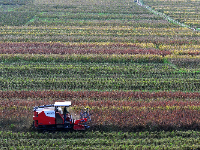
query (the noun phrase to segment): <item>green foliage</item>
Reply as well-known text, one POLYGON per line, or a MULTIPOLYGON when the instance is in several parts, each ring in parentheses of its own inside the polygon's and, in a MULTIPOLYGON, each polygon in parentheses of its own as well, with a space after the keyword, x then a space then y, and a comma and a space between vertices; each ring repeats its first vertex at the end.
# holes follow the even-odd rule
POLYGON ((23 5, 27 4, 27 2, 33 1, 31 0, 0 0, 0 5, 23 5))
POLYGON ((180 131, 176 131, 172 137, 170 132, 137 132, 123 133, 119 134, 118 132, 106 132, 102 133, 96 132, 87 132, 83 133, 79 132, 75 134, 69 132, 43 133, 45 134, 35 132, 31 134, 29 132, 25 133, 12 133, 3 131, 1 134, 1 138, 0 142, 1 148, 6 147, 10 149, 14 148, 25 149, 23 148, 35 149, 37 145, 39 149, 43 149, 46 147, 54 149, 58 148, 59 149, 65 148, 74 149, 85 149, 83 148, 95 149, 99 148, 104 149, 136 149, 140 148, 161 149, 165 148, 172 149, 189 149, 187 148, 197 149, 199 148, 198 144, 199 138, 195 135, 199 135, 199 132, 195 131, 186 131, 188 132, 180 131), (185 134, 188 134, 188 136, 184 137, 185 134), (123 136, 126 135, 126 138, 123 136), (80 135, 82 136, 80 139, 80 135))
POLYGON ((19 26, 23 25, 32 18, 35 14, 34 12, 25 11, 23 12, 19 12, 12 11, 8 12, 0 12, 0 17, 1 23, 0 21, 0 26, 19 26))
POLYGON ((175 68, 172 64, 164 63, 149 63, 152 62, 158 62, 166 60, 159 56, 129 55, 81 55, 77 54, 78 55, 7 55, 1 55, 2 64, 1 65, 2 70, 0 71, 1 75, 1 90, 40 90, 44 89, 49 90, 117 90, 135 90, 158 91, 156 90, 165 91, 199 91, 199 73, 188 70, 180 68, 175 68), (134 63, 139 62, 141 63, 134 63))

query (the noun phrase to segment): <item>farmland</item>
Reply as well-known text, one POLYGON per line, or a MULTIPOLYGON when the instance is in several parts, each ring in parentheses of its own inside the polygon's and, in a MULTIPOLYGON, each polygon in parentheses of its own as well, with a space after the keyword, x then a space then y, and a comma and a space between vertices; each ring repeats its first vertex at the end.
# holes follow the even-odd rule
MULTIPOLYGON (((169 22, 163 18, 154 14, 130 0, 121 1, 117 0, 76 0, 49 0, 14 0, 10 1, 0 0, 0 26, 0 117, 0 141, 1 149, 8 147, 10 149, 111 149, 198 149, 200 145, 199 141, 200 127, 200 105, 199 101, 200 95, 200 41, 200 32, 191 30, 169 22), (72 101, 72 109, 77 113, 85 107, 90 108, 92 116, 91 128, 85 132, 60 132, 40 133, 32 129, 32 107, 40 105, 51 104, 57 101, 67 101, 72 101)), ((188 19, 198 19, 198 2, 194 0, 187 6, 188 2, 180 0, 181 6, 171 1, 163 1, 143 0, 143 3, 158 11, 166 14, 175 19, 192 27, 199 28, 199 24, 188 19), (183 19, 182 15, 183 10, 187 10, 188 17, 183 19), (179 14, 173 12, 179 7, 179 14)))
POLYGON ((177 1, 167 0, 163 3, 163 0, 159 0, 157 1, 153 0, 147 1, 149 0, 143 0, 143 2, 147 5, 151 6, 154 10, 164 13, 169 16, 180 22, 188 25, 195 28, 199 29, 200 27, 200 22, 199 18, 200 14, 198 11, 200 6, 199 5, 199 1, 197 0, 190 1, 184 0, 178 0, 178 3, 177 1))

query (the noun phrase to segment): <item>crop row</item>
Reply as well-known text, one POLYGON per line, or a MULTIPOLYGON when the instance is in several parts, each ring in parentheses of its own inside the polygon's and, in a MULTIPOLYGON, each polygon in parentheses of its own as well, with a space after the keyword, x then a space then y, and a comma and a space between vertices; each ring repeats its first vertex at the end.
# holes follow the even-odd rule
POLYGON ((39 139, 52 139, 50 140, 57 139, 66 139, 75 138, 73 139, 85 138, 85 139, 93 137, 93 138, 106 139, 106 138, 110 139, 115 138, 118 142, 118 140, 129 139, 133 138, 134 139, 148 139, 148 138, 153 140, 154 139, 170 138, 176 137, 181 139, 182 138, 184 139, 182 140, 189 138, 197 138, 200 136, 200 132, 198 131, 189 130, 187 131, 180 131, 177 130, 173 131, 157 131, 153 132, 149 131, 139 132, 103 132, 97 131, 87 132, 89 131, 83 132, 69 132, 65 133, 61 132, 56 132, 56 134, 50 132, 50 133, 29 132, 20 132, 4 131, 0 131, 0 135, 1 139, 18 139, 16 138, 23 139, 34 139, 32 138, 39 139))
POLYGON ((199 99, 200 97, 200 93, 198 92, 180 92, 182 91, 174 92, 170 91, 168 92, 164 91, 160 92, 152 92, 132 91, 101 91, 103 92, 97 91, 46 91, 42 90, 44 91, 0 91, 0 97, 2 98, 6 98, 10 99, 15 98, 25 99, 30 98, 45 98, 49 99, 53 98, 68 99, 84 99, 82 98, 91 99, 100 99, 98 100, 105 99, 130 99, 134 100, 143 99, 156 99, 160 98, 171 99, 199 99))
POLYGON ((1 141, 0 144, 3 146, 0 148, 4 148, 8 147, 10 148, 25 149, 77 149, 122 149, 120 150, 129 149, 137 149, 135 150, 144 149, 198 149, 199 147, 198 142, 199 138, 195 139, 195 138, 188 139, 190 138, 181 138, 173 137, 175 138, 157 139, 138 139, 140 138, 133 139, 129 139, 117 140, 113 141, 113 139, 105 139, 101 138, 91 139, 87 138, 83 139, 73 139, 71 138, 66 140, 64 139, 28 139, 30 140, 22 139, 18 139, 13 141, 13 139, 6 139, 1 141))
POLYGON ((199 131, 179 131, 163 132, 165 131, 157 132, 148 132, 150 131, 142 132, 101 132, 97 131, 91 132, 63 132, 49 133, 27 132, 20 132, 4 131, 0 131, 0 135, 1 139, 0 141, 1 149, 5 148, 14 149, 18 148, 19 149, 36 149, 34 148, 41 149, 61 149, 65 148, 76 149, 83 149, 87 148, 92 149, 140 149, 183 149, 199 149, 199 131))
MULTIPOLYGON (((48 62, 50 63, 44 62, 39 64, 39 62, 20 62, 18 61, 14 63, 12 62, 2 62, 0 66, 2 70, 0 71, 1 77, 6 78, 11 78, 26 77, 30 78, 35 77, 44 78, 48 77, 53 78, 51 77, 58 78, 67 78, 79 76, 80 77, 96 78, 105 77, 109 78, 115 76, 119 78, 124 77, 131 78, 129 77, 138 78, 160 78, 164 77, 173 78, 185 78, 186 75, 188 79, 189 78, 194 78, 198 79, 200 74, 191 68, 190 71, 184 68, 180 69, 175 67, 170 64, 166 63, 84 63, 80 62, 74 63, 64 63, 48 62)), ((185 60, 185 63, 189 63, 189 62, 185 60)), ((195 64, 195 60, 193 63, 195 64)), ((192 59, 191 62, 192 64, 192 59)), ((197 68, 199 67, 194 67, 197 68)))
MULTIPOLYGON (((152 48, 151 46, 158 48, 161 47, 161 50, 163 50, 162 46, 168 45, 171 47, 165 47, 168 49, 179 49, 179 47, 192 48, 193 46, 198 47, 199 43, 198 39, 193 38, 187 39, 188 38, 182 39, 180 35, 179 38, 174 38, 173 40, 168 38, 167 39, 162 37, 162 38, 155 39, 155 37, 149 38, 142 37, 137 36, 137 38, 133 37, 131 37, 135 39, 132 41, 128 41, 128 40, 123 42, 117 41, 116 40, 112 42, 110 40, 98 42, 99 41, 88 42, 90 41, 77 41, 79 42, 73 41, 69 41, 63 42, 67 45, 78 46, 76 45, 83 46, 83 45, 86 47, 91 45, 95 46, 96 45, 101 45, 118 44, 122 43, 128 46, 132 44, 133 43, 143 47, 143 48, 147 47, 152 48)), ((82 27, 72 26, 65 26, 67 27, 59 26, 54 27, 48 26, 50 27, 43 26, 37 27, 31 26, 33 27, 19 27, 15 26, 11 28, 7 27, 2 27, 0 31, 1 34, 2 32, 2 37, 5 33, 7 36, 5 39, 9 38, 9 34, 13 36, 21 33, 26 34, 31 34, 36 36, 37 33, 43 33, 43 31, 45 35, 48 33, 65 32, 65 30, 74 29, 93 29, 93 27, 87 26, 82 27), (11 34, 13 33, 14 35, 11 34)), ((38 46, 52 45, 50 46, 64 45, 59 42, 63 40, 60 40, 54 41, 53 38, 54 38, 52 35, 52 40, 47 43, 48 42, 42 42, 41 40, 37 42, 32 41, 30 42, 24 42, 31 39, 27 39, 29 37, 27 36, 26 36, 26 40, 19 42, 11 42, 13 41, 6 42, 5 46, 12 45, 7 43, 14 43, 14 45, 21 46, 25 45, 30 45, 34 47, 40 45, 38 46), (30 43, 35 43, 34 45, 30 43)), ((157 32, 156 28, 152 28, 140 27, 134 28, 131 26, 127 26, 126 30, 140 32, 140 30, 144 30, 147 32, 157 32)), ((186 32, 191 34, 190 30, 183 28, 177 28, 179 29, 173 28, 164 28, 161 30, 168 32, 182 32, 180 31, 186 32)), ((123 30, 124 28, 119 26, 113 27, 108 27, 110 26, 106 27, 99 27, 100 29, 105 30, 123 30)), ((4 44, 2 40, 1 45, 4 44)), ((196 33, 191 33, 194 34, 196 33)))
POLYGON ((172 54, 181 55, 199 55, 200 53, 200 45, 194 43, 190 43, 186 42, 185 45, 183 42, 180 46, 178 42, 174 44, 172 40, 169 44, 155 42, 153 43, 143 43, 138 41, 138 43, 84 43, 41 43, 37 42, 31 43, 20 42, 22 43, 10 42, 0 43, 1 54, 152 54, 163 55, 163 56, 172 54))
MULTIPOLYGON (((82 49, 64 48, 60 49, 46 48, 32 48, 34 47, 26 48, 25 47, 21 48, 14 47, 11 49, 5 47, 1 49, 0 54, 59 54, 63 55, 68 54, 133 54, 150 54, 166 56, 164 55, 169 55, 172 53, 169 51, 164 50, 148 49, 138 49, 134 48, 130 49, 124 49, 116 48, 110 49, 106 48, 102 49, 101 48, 89 49, 82 49)), ((198 55, 200 53, 198 52, 196 53, 190 53, 198 55)), ((189 51, 188 53, 185 54, 189 54, 189 51)))
POLYGON ((36 27, 31 27, 27 26, 23 27, 15 27, 11 28, 7 27, 3 27, 0 31, 0 36, 1 34, 0 40, 3 42, 9 41, 10 42, 68 42, 119 42, 123 42, 135 43, 139 41, 151 43, 157 43, 155 42, 166 43, 186 43, 195 42, 199 41, 199 36, 200 32, 192 32, 188 29, 184 28, 159 28, 139 27, 137 28, 132 26, 121 26, 123 27, 117 26, 113 27, 107 26, 92 27, 88 25, 88 26, 79 27, 77 26, 66 26, 64 27, 60 26, 48 27, 44 26, 36 27), (173 41, 170 39, 174 39, 173 41))
POLYGON ((88 62, 105 63, 103 62, 112 63, 128 63, 133 62, 142 63, 140 62, 149 63, 149 62, 156 63, 163 63, 167 61, 167 59, 175 59, 190 60, 194 60, 198 61, 200 57, 200 56, 196 55, 198 56, 178 55, 166 55, 166 56, 150 54, 135 54, 137 55, 127 54, 122 55, 114 54, 111 55, 107 54, 64 54, 66 55, 52 54, 48 55, 42 54, 34 54, 36 55, 28 54, 0 54, 0 61, 3 62, 31 61, 32 62, 60 62, 64 63, 71 62, 71 63, 76 62, 88 62))
POLYGON ((22 30, 18 30, 14 28, 9 29, 11 28, 6 27, 2 28, 0 33, 2 37, 2 39, 6 35, 11 35, 15 37, 18 37, 19 35, 23 36, 38 37, 44 36, 53 38, 61 36, 65 38, 68 38, 65 36, 68 36, 72 38, 75 37, 85 36, 89 38, 96 37, 103 38, 101 37, 108 36, 112 38, 116 38, 125 37, 123 38, 138 36, 163 36, 161 37, 175 36, 177 31, 179 36, 192 36, 198 38, 200 34, 199 32, 190 32, 190 30, 185 28, 156 28, 138 27, 138 28, 130 26, 124 27, 114 27, 106 26, 94 28, 95 27, 87 26, 83 27, 71 26, 61 27, 57 26, 52 29, 51 30, 52 27, 47 28, 43 30, 44 27, 39 28, 39 27, 35 30, 30 30, 36 28, 34 27, 23 27, 22 30))
MULTIPOLYGON (((183 101, 181 100, 177 101, 177 100, 166 101, 168 100, 149 101, 139 100, 141 101, 123 100, 99 100, 97 101, 84 99, 80 100, 72 100, 72 108, 76 114, 85 107, 89 108, 92 115, 92 122, 90 123, 91 129, 95 130, 112 131, 120 130, 125 131, 148 130, 176 130, 174 129, 182 130, 182 129, 186 130, 191 129, 195 130, 199 130, 200 122, 199 123, 200 109, 200 105, 197 99, 192 101, 188 100, 183 101)), ((1 122, 1 127, 7 129, 9 128, 13 130, 18 131, 27 128, 31 126, 32 118, 32 107, 36 105, 50 104, 55 102, 57 99, 48 100, 44 100, 31 99, 27 100, 21 99, 17 100, 7 99, 1 99, 1 110, 0 115, 2 119, 1 122)))
POLYGON ((155 90, 168 91, 182 91, 199 92, 200 86, 200 80, 198 79, 193 78, 189 79, 159 79, 149 78, 145 79, 119 78, 71 78, 63 79, 45 78, 41 79, 37 78, 14 78, 12 79, 0 79, 1 89, 2 90, 39 90, 43 89, 48 90, 147 90, 151 91, 155 90))
POLYGON ((165 58, 159 55, 154 55, 150 54, 144 55, 140 54, 134 55, 130 55, 126 54, 122 55, 112 54, 113 55, 103 54, 84 54, 86 55, 78 54, 71 54, 73 55, 68 54, 64 55, 54 54, 49 55, 41 54, 43 55, 37 54, 34 55, 30 54, 24 54, 26 55, 20 54, 9 54, 11 55, 4 54, 0 54, 0 61, 3 62, 22 61, 41 62, 58 62, 62 63, 73 62, 96 62, 101 63, 106 62, 110 63, 109 62, 115 63, 124 62, 154 62, 161 63, 165 61, 165 58))
POLYGON ((147 78, 164 79, 164 78, 173 80, 172 79, 176 80, 178 77, 183 79, 188 78, 192 78, 199 79, 200 77, 198 72, 199 66, 197 65, 200 61, 196 60, 184 60, 183 58, 181 62, 177 61, 179 60, 174 59, 170 61, 174 64, 168 63, 105 63, 88 63, 78 62, 70 63, 48 62, 41 62, 43 63, 26 61, 22 62, 18 61, 14 63, 12 61, 8 62, 2 62, 0 66, 1 68, 0 74, 2 78, 11 80, 19 78, 25 78, 23 79, 34 78, 45 79, 47 78, 52 79, 52 78, 56 79, 77 78, 90 78, 94 79, 101 78, 132 78, 136 79, 147 78), (173 65, 176 64, 177 66, 173 65))
POLYGON ((84 20, 100 20, 98 21, 105 20, 126 20, 124 19, 131 20, 144 20, 148 19, 155 20, 163 20, 158 16, 146 13, 145 15, 144 11, 142 15, 140 13, 143 11, 133 12, 133 11, 126 14, 127 13, 120 13, 120 11, 117 13, 96 13, 80 12, 82 13, 77 12, 73 13, 69 12, 65 12, 59 13, 61 12, 44 12, 37 15, 38 18, 34 20, 37 21, 44 21, 48 23, 48 22, 55 21, 61 23, 61 22, 63 23, 69 20, 70 19, 74 19, 79 20, 84 18, 84 20))
POLYGON ((22 149, 32 148, 43 149, 60 149, 64 148, 77 149, 83 149, 87 148, 92 149, 134 149, 176 149, 198 149, 199 145, 199 131, 182 131, 162 132, 164 131, 158 132, 128 132, 97 132, 99 131, 91 132, 70 132, 66 133, 61 132, 51 133, 26 132, 0 131, 0 136, 1 138, 0 143, 2 149, 6 147, 11 149, 12 148, 17 149, 15 148, 22 149))
POLYGON ((75 20, 70 19, 66 22, 60 19, 59 21, 55 19, 51 19, 45 18, 49 20, 48 21, 44 19, 39 20, 39 17, 36 21, 35 19, 34 22, 27 22, 26 24, 30 26, 44 26, 48 24, 48 26, 56 26, 58 29, 59 25, 60 27, 67 26, 76 26, 80 27, 91 26, 97 28, 95 27, 110 26, 114 27, 117 26, 124 26, 124 24, 127 26, 133 26, 137 28, 140 27, 149 28, 147 27, 154 28, 164 28, 177 27, 177 25, 173 24, 170 23, 165 20, 151 20, 151 21, 146 19, 142 21, 140 17, 138 20, 125 20, 127 19, 121 20, 117 20, 119 19, 113 20, 92 20, 79 20, 73 19, 75 20))
MULTIPOLYGON (((75 110, 78 110, 83 106, 87 107, 93 110, 111 110, 119 110, 123 111, 134 110, 147 110, 151 111, 156 110, 200 110, 200 103, 196 100, 183 100, 183 98, 182 98, 178 100, 160 100, 158 99, 157 101, 151 100, 147 100, 148 97, 146 97, 142 100, 138 101, 130 98, 128 100, 124 99, 120 99, 114 100, 114 97, 110 97, 111 100, 107 99, 103 99, 103 97, 99 97, 101 98, 95 100, 95 98, 88 100, 88 98, 84 97, 80 98, 80 97, 76 99, 72 98, 72 105, 75 110)), ((56 101, 56 98, 60 98, 58 97, 55 98, 49 99, 41 99, 45 101, 43 101, 32 98, 28 100, 24 99, 17 99, 15 100, 10 98, 8 99, 2 99, 1 104, 1 109, 6 109, 3 111, 10 110, 17 111, 17 109, 19 109, 28 110, 36 105, 40 105, 48 103, 52 103, 56 101)), ((8 111, 11 115, 12 113, 8 111)))

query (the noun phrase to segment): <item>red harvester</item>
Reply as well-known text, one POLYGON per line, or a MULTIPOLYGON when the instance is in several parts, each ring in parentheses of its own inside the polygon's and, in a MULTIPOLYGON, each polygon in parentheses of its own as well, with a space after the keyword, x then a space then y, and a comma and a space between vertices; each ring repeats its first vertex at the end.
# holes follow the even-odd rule
POLYGON ((88 108, 84 111, 82 110, 80 114, 80 118, 74 118, 77 116, 72 116, 73 112, 68 112, 69 106, 71 106, 71 101, 66 101, 64 102, 55 102, 55 104, 47 105, 40 106, 34 107, 33 126, 35 129, 44 130, 67 130, 71 129, 76 130, 85 130, 90 127, 86 124, 91 121, 91 119, 88 108))

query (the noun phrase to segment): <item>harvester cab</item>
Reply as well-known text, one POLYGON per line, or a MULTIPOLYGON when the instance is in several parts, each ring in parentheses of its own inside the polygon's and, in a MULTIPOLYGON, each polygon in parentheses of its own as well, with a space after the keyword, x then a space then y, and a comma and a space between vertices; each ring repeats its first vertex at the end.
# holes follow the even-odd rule
POLYGON ((84 112, 83 109, 80 113, 80 118, 77 118, 70 107, 71 105, 71 101, 66 101, 64 102, 55 102, 55 103, 50 105, 46 105, 34 107, 33 126, 35 129, 48 130, 65 130, 69 129, 78 130, 85 130, 90 127, 88 125, 88 124, 91 120, 89 111, 88 107, 84 112))

